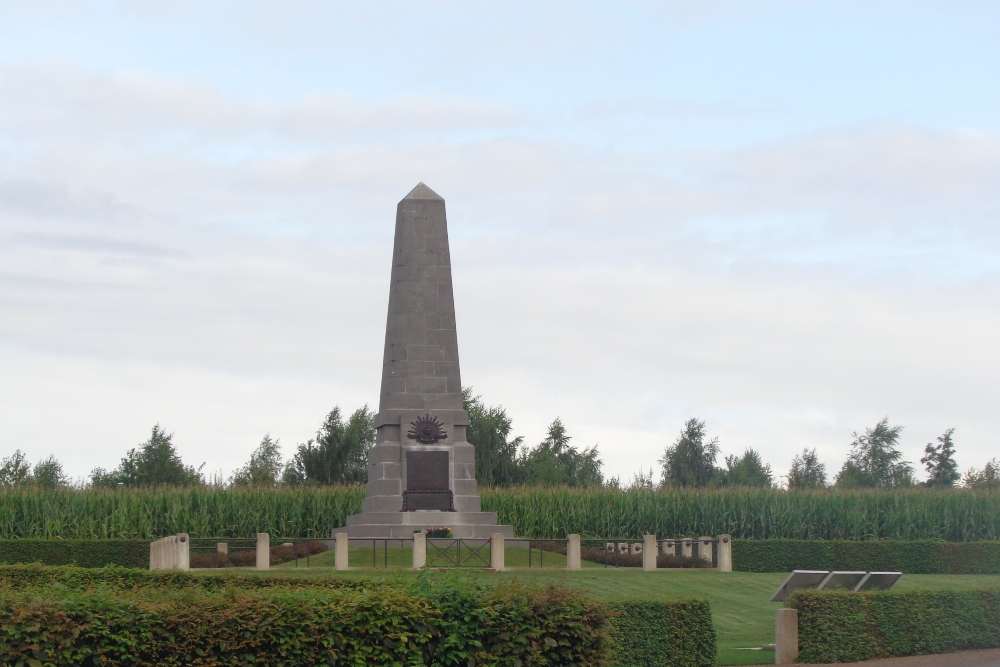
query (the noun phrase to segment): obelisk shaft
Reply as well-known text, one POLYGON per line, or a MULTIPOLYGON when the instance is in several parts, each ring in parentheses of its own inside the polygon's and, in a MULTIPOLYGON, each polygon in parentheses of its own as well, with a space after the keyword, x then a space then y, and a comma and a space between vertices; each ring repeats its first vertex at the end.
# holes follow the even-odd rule
POLYGON ((459 410, 463 407, 449 246, 444 200, 421 182, 398 204, 396 222, 379 411, 383 420, 394 420, 402 411, 425 410, 459 410))
POLYGON ((475 476, 475 448, 465 439, 469 416, 463 408, 450 258, 444 200, 421 182, 397 206, 395 234, 376 440, 368 455, 368 481, 361 514, 350 516, 344 529, 351 537, 376 538, 381 537, 408 538, 421 528, 450 526, 455 537, 487 539, 498 531, 512 538, 512 527, 497 525, 496 514, 482 511, 475 476))

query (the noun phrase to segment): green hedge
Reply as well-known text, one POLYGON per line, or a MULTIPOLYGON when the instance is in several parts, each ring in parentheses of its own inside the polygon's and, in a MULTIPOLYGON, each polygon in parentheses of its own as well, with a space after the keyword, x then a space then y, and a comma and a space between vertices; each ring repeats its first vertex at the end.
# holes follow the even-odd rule
POLYGON ((77 565, 83 567, 103 567, 109 565, 115 565, 125 567, 149 567, 149 541, 139 540, 34 539, 0 539, 0 563, 6 564, 17 563, 41 563, 47 565, 77 565))
MULTIPOLYGON (((193 632, 183 645, 198 646, 197 641, 216 642, 227 632, 242 632, 234 619, 227 626, 205 617, 205 627, 194 627, 196 618, 175 603, 179 600, 189 607, 205 607, 226 618, 234 614, 252 628, 262 614, 282 611, 281 600, 340 600, 362 595, 374 600, 391 599, 400 591, 415 598, 432 600, 432 607, 453 625, 445 627, 448 646, 477 642, 502 652, 504 637, 531 637, 534 632, 544 645, 548 635, 561 646, 559 636, 590 633, 603 645, 581 644, 596 665, 611 653, 623 667, 691 665, 709 667, 715 662, 716 643, 708 602, 698 600, 590 602, 579 593, 558 588, 532 589, 513 582, 488 587, 481 579, 428 573, 414 580, 390 577, 309 577, 273 574, 155 572, 121 568, 46 567, 33 564, 0 566, 0 602, 0 629, 14 623, 13 629, 0 630, 0 665, 16 653, 3 654, 4 634, 25 632, 23 624, 56 622, 57 627, 49 638, 39 638, 37 628, 22 637, 20 647, 45 639, 52 650, 66 652, 68 665, 89 649, 82 644, 60 649, 60 633, 71 632, 57 620, 66 616, 79 624, 92 623, 108 627, 108 634, 79 641, 126 642, 128 628, 113 629, 117 613, 151 619, 142 632, 193 632), (519 605, 505 607, 503 629, 496 630, 493 607, 501 601, 516 599, 519 605), (34 616, 13 614, 18 605, 33 609, 34 616), (230 600, 247 610, 226 608, 224 600, 230 600), (92 604, 82 595, 100 591, 92 604), (106 617, 95 615, 113 601, 106 617), (554 635, 539 634, 539 628, 550 628, 554 635), (472 629, 455 619, 471 619, 472 629)), ((260 660, 277 660, 272 644, 262 643, 260 660)), ((327 618, 308 601, 303 613, 313 619, 327 618)), ((431 648, 446 640, 439 637, 428 644, 431 648)))
POLYGON ((383 665, 505 665, 528 664, 565 665, 601 664, 610 658, 610 630, 606 612, 579 592, 566 588, 531 589, 511 581, 491 587, 464 580, 423 577, 412 583, 361 588, 244 590, 234 587, 212 593, 191 589, 183 591, 131 591, 99 589, 83 592, 58 588, 29 590, 0 596, 0 664, 91 665, 105 664, 154 665, 383 665))
POLYGON ((897 571, 914 574, 1000 574, 1000 541, 966 542, 953 543, 928 540, 876 540, 858 541, 836 540, 773 540, 733 540, 733 567, 735 571, 754 572, 786 572, 796 569, 833 570, 897 571))
POLYGON ((799 611, 799 661, 809 663, 852 662, 885 657, 932 654, 967 649, 1000 648, 1000 590, 985 591, 959 591, 894 593, 890 592, 864 593, 813 591, 799 591, 790 596, 788 605, 799 611))
POLYGON ((622 667, 711 667, 715 664, 716 650, 716 637, 708 602, 703 600, 685 600, 663 601, 636 600, 605 603, 605 607, 616 613, 611 618, 615 658, 622 667))

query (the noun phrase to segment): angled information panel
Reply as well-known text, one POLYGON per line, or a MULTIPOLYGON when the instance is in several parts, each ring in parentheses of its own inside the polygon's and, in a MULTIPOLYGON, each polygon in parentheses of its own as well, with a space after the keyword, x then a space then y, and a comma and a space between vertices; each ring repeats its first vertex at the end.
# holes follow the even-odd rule
POLYGON ((885 590, 889 590, 902 575, 900 572, 871 572, 866 575, 857 585, 854 589, 856 591, 885 590))
POLYGON ((821 590, 847 590, 852 591, 856 590, 858 585, 869 575, 863 571, 833 571, 816 587, 821 590))
POLYGON ((770 602, 784 602, 794 590, 815 588, 831 573, 828 571, 816 571, 794 570, 771 598, 770 602))

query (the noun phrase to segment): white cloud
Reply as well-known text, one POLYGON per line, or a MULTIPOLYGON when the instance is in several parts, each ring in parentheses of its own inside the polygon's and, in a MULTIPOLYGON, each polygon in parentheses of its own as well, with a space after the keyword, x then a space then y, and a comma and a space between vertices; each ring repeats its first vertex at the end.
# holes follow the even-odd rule
POLYGON ((904 430, 907 456, 916 461, 923 444, 954 425, 962 465, 980 464, 992 453, 1000 359, 992 342, 998 328, 995 230, 1000 139, 986 132, 939 132, 893 123, 855 125, 727 150, 653 145, 642 151, 544 137, 552 121, 487 101, 461 97, 397 97, 377 104, 326 91, 290 101, 232 96, 209 86, 138 71, 104 75, 53 62, 6 69, 0 77, 0 353, 4 374, 0 428, 35 459, 53 452, 80 476, 96 465, 111 466, 158 421, 174 432, 186 458, 228 471, 240 464, 266 430, 289 446, 308 437, 334 402, 350 409, 377 398, 394 203, 421 179, 449 200, 464 377, 490 402, 504 403, 529 443, 540 439, 548 422, 559 414, 582 445, 600 441, 609 472, 624 476, 654 462, 688 416, 704 417, 729 454, 754 446, 780 471, 803 446, 816 446, 834 469, 846 452, 851 433, 887 415, 904 430))

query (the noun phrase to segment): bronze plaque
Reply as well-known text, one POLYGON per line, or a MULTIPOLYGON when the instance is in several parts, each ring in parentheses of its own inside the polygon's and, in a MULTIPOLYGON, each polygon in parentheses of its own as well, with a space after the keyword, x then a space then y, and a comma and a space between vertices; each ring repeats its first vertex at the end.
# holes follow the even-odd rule
POLYGON ((448 491, 450 487, 449 462, 449 453, 445 451, 408 451, 407 456, 407 490, 433 490, 448 491))

